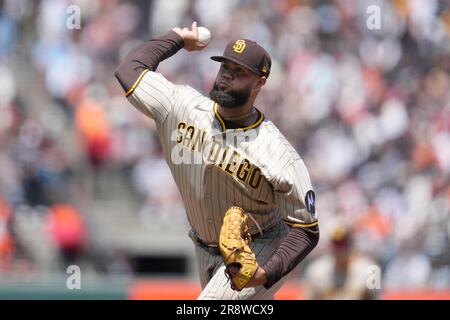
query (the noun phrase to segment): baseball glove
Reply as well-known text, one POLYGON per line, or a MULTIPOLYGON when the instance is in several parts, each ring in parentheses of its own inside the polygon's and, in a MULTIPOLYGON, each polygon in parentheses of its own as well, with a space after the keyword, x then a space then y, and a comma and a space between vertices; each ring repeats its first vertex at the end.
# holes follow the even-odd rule
POLYGON ((258 264, 254 254, 250 248, 251 238, 247 224, 248 220, 248 216, 242 208, 234 206, 230 208, 226 211, 222 227, 221 228, 219 245, 221 253, 224 259, 226 268, 225 272, 231 283, 231 288, 234 290, 241 291, 253 276, 258 268, 258 264))

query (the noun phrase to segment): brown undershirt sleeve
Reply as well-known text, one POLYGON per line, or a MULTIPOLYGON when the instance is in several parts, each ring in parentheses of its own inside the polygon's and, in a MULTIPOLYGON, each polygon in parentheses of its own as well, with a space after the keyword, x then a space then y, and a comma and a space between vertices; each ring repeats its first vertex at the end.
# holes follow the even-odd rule
POLYGON ((129 52, 115 73, 115 75, 123 89, 127 92, 132 88, 136 81, 144 70, 147 69, 155 71, 159 63, 173 55, 181 49, 184 45, 184 41, 177 33, 172 30, 159 37, 145 42, 129 52))
POLYGON ((262 268, 266 271, 267 281, 264 287, 268 289, 296 267, 314 248, 317 244, 319 240, 319 229, 317 225, 313 227, 303 228, 292 227, 275 252, 262 268))

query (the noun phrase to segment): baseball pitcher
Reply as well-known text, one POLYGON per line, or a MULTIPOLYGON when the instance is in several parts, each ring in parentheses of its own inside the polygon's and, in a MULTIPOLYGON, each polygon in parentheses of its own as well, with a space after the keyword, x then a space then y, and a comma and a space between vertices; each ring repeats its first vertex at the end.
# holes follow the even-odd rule
POLYGON ((272 299, 289 274, 315 247, 319 238, 318 220, 315 210, 315 196, 307 169, 299 155, 275 126, 254 105, 255 100, 270 75, 271 59, 267 51, 255 42, 247 39, 234 39, 226 47, 222 56, 215 56, 210 58, 221 63, 217 77, 208 98, 189 86, 174 84, 156 71, 158 64, 183 48, 189 51, 201 51, 206 45, 198 41, 197 25, 195 21, 190 28, 174 28, 158 38, 147 41, 129 52, 116 72, 116 77, 122 87, 129 102, 141 112, 155 121, 160 142, 167 162, 183 199, 188 219, 192 228, 189 235, 195 245, 197 262, 202 288, 199 299, 272 299))

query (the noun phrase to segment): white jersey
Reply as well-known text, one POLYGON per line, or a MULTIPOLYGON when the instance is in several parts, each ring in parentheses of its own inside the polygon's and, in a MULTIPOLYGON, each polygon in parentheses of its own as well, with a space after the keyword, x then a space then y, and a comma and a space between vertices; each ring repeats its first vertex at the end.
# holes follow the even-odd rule
MULTIPOLYGON (((291 226, 305 227, 317 225, 314 194, 307 169, 298 154, 271 121, 265 120, 263 114, 255 124, 246 128, 234 129, 225 129, 225 123, 217 111, 217 105, 211 100, 189 86, 173 84, 160 74, 145 69, 127 94, 128 100, 141 112, 155 120, 159 139, 167 162, 183 199, 188 219, 192 227, 204 241, 217 245, 225 211, 232 206, 238 206, 251 213, 263 231, 266 230, 283 220, 291 226)), ((258 233, 257 227, 250 222, 250 234, 258 233)))

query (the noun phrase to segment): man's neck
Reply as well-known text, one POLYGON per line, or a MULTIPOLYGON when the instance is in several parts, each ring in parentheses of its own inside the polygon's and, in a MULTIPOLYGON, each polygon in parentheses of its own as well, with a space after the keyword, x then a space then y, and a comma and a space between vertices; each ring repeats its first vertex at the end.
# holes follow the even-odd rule
POLYGON ((253 106, 253 104, 249 103, 248 103, 244 105, 243 106, 230 108, 222 107, 222 106, 218 104, 218 111, 220 115, 224 118, 237 118, 241 116, 244 116, 252 112, 253 106))
POLYGON ((218 105, 218 110, 219 114, 226 123, 227 128, 237 128, 250 126, 254 124, 259 118, 260 114, 257 109, 252 106, 248 106, 236 108, 225 108, 218 105))

